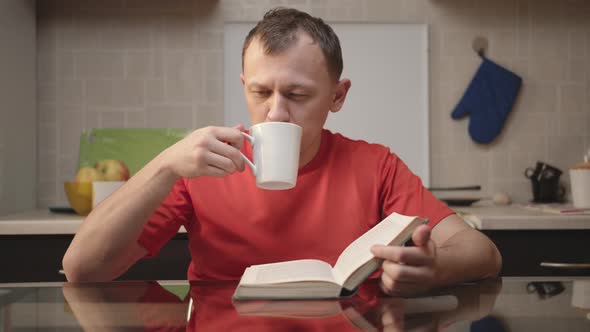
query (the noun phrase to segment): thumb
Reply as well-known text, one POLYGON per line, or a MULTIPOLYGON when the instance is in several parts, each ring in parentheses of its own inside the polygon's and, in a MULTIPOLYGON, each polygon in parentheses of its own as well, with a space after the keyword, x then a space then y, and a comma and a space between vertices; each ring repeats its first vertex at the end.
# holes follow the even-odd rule
POLYGON ((459 105, 452 111, 451 115, 452 119, 454 119, 456 120, 464 117, 470 114, 472 110, 467 107, 464 107, 461 102, 463 101, 461 100, 459 105))
POLYGON ((431 235, 431 228, 426 225, 422 225, 415 229, 415 230, 412 235, 412 240, 415 246, 419 247, 423 247, 427 245, 431 235))
POLYGON ((244 125, 240 123, 241 124, 238 124, 232 127, 232 128, 237 129, 242 132, 246 131, 245 130, 245 129, 244 125))

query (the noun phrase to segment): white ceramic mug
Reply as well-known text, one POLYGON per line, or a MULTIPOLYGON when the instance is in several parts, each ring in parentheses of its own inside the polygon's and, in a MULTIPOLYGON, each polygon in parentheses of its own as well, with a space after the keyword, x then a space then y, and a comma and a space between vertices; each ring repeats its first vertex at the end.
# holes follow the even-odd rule
POLYGON ((570 169, 570 177, 572 196, 573 203, 574 207, 579 208, 590 208, 590 169, 570 169))
POLYGON ((572 285, 572 296, 571 300, 572 306, 579 309, 586 310, 590 311, 590 280, 573 280, 572 285))
POLYGON ((253 161, 250 161, 247 157, 242 154, 243 158, 252 171, 256 179, 256 185, 260 188, 270 190, 283 190, 295 187, 297 178, 302 130, 301 127, 295 124, 283 122, 265 122, 254 125, 250 129, 250 135, 242 133, 250 142, 253 152, 253 161))
POLYGON ((121 187, 126 181, 93 181, 92 184, 93 191, 92 200, 92 204, 93 208, 99 204, 105 199, 121 187))

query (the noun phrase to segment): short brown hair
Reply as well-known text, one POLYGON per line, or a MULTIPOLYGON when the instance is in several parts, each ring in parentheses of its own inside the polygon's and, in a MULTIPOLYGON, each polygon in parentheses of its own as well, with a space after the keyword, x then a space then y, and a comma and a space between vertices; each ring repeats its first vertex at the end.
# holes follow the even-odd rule
POLYGON ((297 32, 300 30, 308 34, 314 42, 318 44, 324 55, 328 68, 329 73, 337 80, 339 79, 343 68, 343 64, 340 43, 338 38, 331 27, 320 18, 313 17, 307 13, 295 9, 279 7, 270 10, 266 12, 263 18, 249 33, 245 39, 242 51, 242 71, 244 67, 244 57, 247 49, 254 37, 258 37, 264 46, 266 54, 273 54, 283 51, 296 42, 297 38, 297 32))

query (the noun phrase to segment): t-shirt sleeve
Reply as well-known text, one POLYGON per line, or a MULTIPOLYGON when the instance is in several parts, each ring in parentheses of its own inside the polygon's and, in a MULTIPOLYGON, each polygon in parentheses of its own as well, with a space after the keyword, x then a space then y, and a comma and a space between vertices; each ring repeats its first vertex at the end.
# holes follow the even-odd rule
POLYGON ((176 183, 166 198, 150 218, 144 227, 137 242, 148 251, 147 257, 153 257, 157 255, 159 251, 170 239, 176 235, 181 225, 186 225, 191 222, 195 222, 194 211, 191 199, 185 184, 184 179, 180 179, 176 183))
POLYGON ((445 203, 439 200, 429 191, 424 187, 420 178, 412 172, 402 160, 395 153, 389 153, 382 161, 381 173, 382 187, 380 199, 382 203, 382 219, 394 212, 406 215, 413 215, 428 219, 428 226, 433 227, 446 217, 455 213, 445 203))

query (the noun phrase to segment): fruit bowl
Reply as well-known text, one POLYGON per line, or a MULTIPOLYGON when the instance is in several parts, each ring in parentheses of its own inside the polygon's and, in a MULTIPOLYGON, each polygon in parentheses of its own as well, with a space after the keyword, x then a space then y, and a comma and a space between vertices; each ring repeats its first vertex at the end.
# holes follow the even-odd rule
POLYGON ((126 181, 99 181, 85 182, 76 181, 72 182, 64 182, 64 188, 70 205, 79 215, 84 216, 88 215, 92 209, 123 185, 126 181))
POLYGON ((71 207, 75 210, 78 215, 85 216, 89 214, 92 209, 93 205, 93 186, 92 182, 64 182, 64 189, 71 207))

